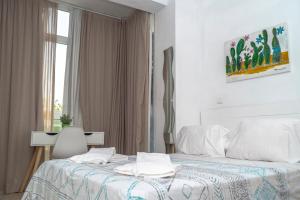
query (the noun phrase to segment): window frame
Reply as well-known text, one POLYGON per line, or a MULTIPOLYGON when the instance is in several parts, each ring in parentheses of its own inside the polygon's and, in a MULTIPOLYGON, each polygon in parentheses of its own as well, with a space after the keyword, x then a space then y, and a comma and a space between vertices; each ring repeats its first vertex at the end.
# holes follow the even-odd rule
MULTIPOLYGON (((63 36, 59 35, 56 34, 57 38, 57 43, 68 45, 68 47, 69 47, 71 39, 71 23, 72 13, 73 9, 67 6, 60 4, 58 6, 58 10, 65 11, 63 12, 68 12, 69 14, 69 24, 68 33, 68 37, 63 36)), ((68 54, 68 49, 67 51, 67 56, 68 54)))

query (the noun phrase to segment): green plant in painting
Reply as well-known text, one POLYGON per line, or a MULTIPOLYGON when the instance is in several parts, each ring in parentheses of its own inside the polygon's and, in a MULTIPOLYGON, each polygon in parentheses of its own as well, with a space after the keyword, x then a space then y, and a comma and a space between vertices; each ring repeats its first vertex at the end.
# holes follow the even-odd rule
POLYGON ((246 71, 247 70, 251 62, 251 58, 250 60, 251 57, 249 53, 244 53, 244 60, 245 58, 244 63, 246 71))
POLYGON ((240 54, 241 56, 241 54, 244 49, 245 41, 244 39, 240 39, 237 45, 236 50, 236 54, 237 70, 240 71, 241 69, 241 65, 242 67, 241 62, 242 60, 240 54))
POLYGON ((227 75, 229 73, 231 73, 231 67, 230 60, 228 56, 226 56, 226 71, 227 75))
POLYGON ((279 63, 281 59, 281 49, 279 41, 277 36, 277 32, 276 28, 273 28, 272 32, 273 34, 272 44, 273 52, 273 58, 272 62, 275 63, 279 63))
POLYGON ((270 59, 271 53, 270 46, 268 44, 268 35, 267 30, 263 30, 262 35, 263 33, 263 42, 262 40, 263 48, 263 52, 265 63, 266 64, 270 64, 270 59))
POLYGON ((263 47, 261 46, 257 47, 255 43, 253 42, 251 42, 250 45, 252 46, 253 50, 252 62, 251 65, 252 63, 252 68, 255 68, 257 66, 259 59, 259 55, 261 55, 261 53, 260 53, 263 47))
POLYGON ((264 60, 264 55, 262 51, 261 53, 259 53, 258 61, 258 65, 261 66, 262 65, 264 60))
POLYGON ((67 114, 63 114, 60 118, 61 124, 62 122, 62 126, 63 128, 69 126, 70 126, 70 125, 72 121, 71 117, 67 114))
POLYGON ((231 48, 230 51, 232 62, 232 72, 235 72, 236 71, 236 67, 237 63, 235 56, 235 49, 233 48, 231 48))

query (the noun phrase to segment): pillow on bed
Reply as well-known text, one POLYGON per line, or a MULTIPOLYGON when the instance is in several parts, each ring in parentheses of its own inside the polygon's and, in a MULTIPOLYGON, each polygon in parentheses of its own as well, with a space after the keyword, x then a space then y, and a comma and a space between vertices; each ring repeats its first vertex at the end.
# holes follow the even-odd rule
POLYGON ((205 141, 205 150, 207 155, 214 157, 225 157, 225 152, 227 141, 226 136, 227 138, 227 135, 230 131, 222 126, 218 125, 211 125, 213 126, 209 126, 206 128, 205 141))
POLYGON ((251 119, 243 120, 239 125, 236 133, 232 136, 226 153, 226 157, 234 158, 238 159, 255 160, 269 161, 286 162, 296 162, 300 159, 299 142, 297 138, 296 126, 300 121, 295 119, 266 119, 251 119))
POLYGON ((296 162, 300 162, 300 122, 299 122, 295 124, 295 130, 289 138, 289 162, 296 163, 296 162))
POLYGON ((176 146, 178 151, 186 154, 201 155, 206 155, 214 157, 225 157, 225 136, 229 131, 229 130, 219 125, 213 125, 205 128, 201 126, 187 126, 182 128, 179 133, 177 137, 177 141, 176 146))
POLYGON ((178 134, 176 140, 176 147, 177 151, 183 153, 188 154, 192 154, 199 155, 204 154, 204 148, 205 132, 202 126, 186 126, 182 128, 178 134))

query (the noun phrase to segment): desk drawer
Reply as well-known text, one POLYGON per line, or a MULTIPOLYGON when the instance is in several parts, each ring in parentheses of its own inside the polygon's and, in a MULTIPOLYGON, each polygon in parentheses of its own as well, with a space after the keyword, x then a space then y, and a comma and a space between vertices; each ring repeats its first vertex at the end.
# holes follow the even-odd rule
POLYGON ((104 133, 102 132, 84 132, 87 133, 92 133, 91 135, 87 135, 85 136, 87 140, 88 145, 104 145, 104 133))
MULTIPOLYGON (((31 136, 31 146, 44 146, 49 145, 53 146, 55 144, 59 134, 53 135, 49 135, 44 132, 40 131, 32 131, 31 136)), ((86 140, 88 145, 104 145, 104 132, 95 132, 89 131, 91 132, 84 132, 87 133, 92 133, 89 135, 85 135, 86 140)))
POLYGON ((31 140, 31 146, 38 146, 53 145, 55 144, 58 136, 58 134, 56 135, 49 135, 44 132, 40 131, 32 131, 31 140))

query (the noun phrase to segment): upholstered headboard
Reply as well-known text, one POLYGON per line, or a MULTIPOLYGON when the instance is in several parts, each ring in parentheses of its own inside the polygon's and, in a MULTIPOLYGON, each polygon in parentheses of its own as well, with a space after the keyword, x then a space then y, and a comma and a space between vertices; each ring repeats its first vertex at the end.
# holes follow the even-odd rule
POLYGON ((235 128, 239 121, 244 118, 272 117, 275 118, 300 118, 300 100, 293 101, 288 101, 276 103, 271 103, 251 105, 229 106, 221 106, 209 109, 206 111, 201 113, 201 122, 203 125, 212 124, 219 124, 224 126, 227 128, 231 129, 235 128))

